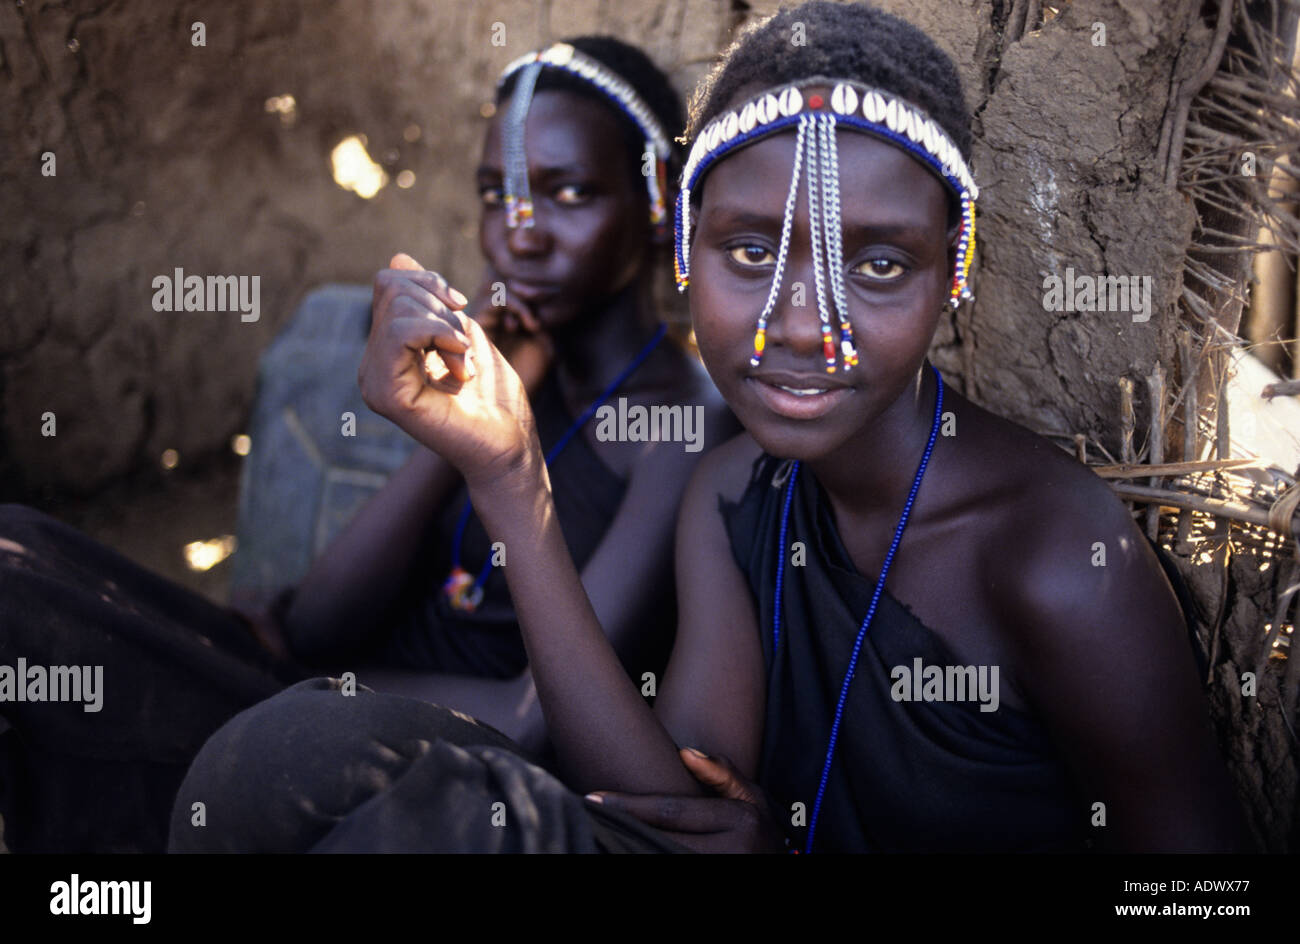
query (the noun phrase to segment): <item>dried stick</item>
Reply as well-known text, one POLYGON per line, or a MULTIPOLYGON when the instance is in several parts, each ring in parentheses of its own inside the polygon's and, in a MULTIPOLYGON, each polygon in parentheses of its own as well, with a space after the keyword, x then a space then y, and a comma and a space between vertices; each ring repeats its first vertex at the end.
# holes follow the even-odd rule
MULTIPOLYGON (((1212 498, 1165 489, 1116 481, 1110 484, 1112 489, 1124 501, 1144 503, 1154 502, 1174 507, 1204 512, 1220 519, 1229 519, 1268 528, 1270 524, 1268 511, 1241 502, 1212 498)), ((1300 537, 1300 522, 1293 515, 1290 525, 1290 534, 1300 537)))
MULTIPOLYGON (((1152 466, 1159 467, 1164 461, 1164 424, 1165 372, 1160 364, 1156 363, 1148 384, 1150 407, 1150 432, 1148 461, 1152 466)), ((1149 505, 1147 511, 1147 527, 1148 535, 1153 542, 1157 539, 1159 523, 1159 506, 1149 505)), ((1162 484, 1159 474, 1153 474, 1149 482, 1150 487, 1158 487, 1162 484)))
POLYGON ((1132 380, 1122 376, 1118 381, 1121 398, 1120 408, 1121 430, 1121 463, 1132 465, 1136 462, 1133 440, 1136 423, 1133 400, 1134 385, 1132 380))
POLYGON ((1173 188, 1177 180, 1188 112, 1195 97, 1214 75, 1222 58, 1231 25, 1234 0, 1220 0, 1213 41, 1205 61, 1197 73, 1181 83, 1169 113, 1173 121, 1163 129, 1156 162, 1164 162, 1166 186, 1173 188))
POLYGON ((1289 396, 1300 395, 1300 379, 1296 380, 1284 381, 1266 385, 1261 392, 1261 397, 1271 400, 1274 396, 1289 396))
POLYGON ((1155 464, 1116 464, 1091 467, 1091 471, 1104 479, 1133 479, 1148 476, 1180 476, 1231 469, 1250 468, 1265 468, 1264 463, 1254 458, 1243 457, 1234 459, 1220 460, 1200 460, 1155 464))
MULTIPOLYGON (((1184 435, 1183 440, 1183 461, 1193 461, 1197 453, 1196 444, 1199 418, 1197 407, 1197 386, 1199 375, 1198 364, 1193 360, 1191 331, 1183 325, 1178 332, 1178 346, 1183 384, 1182 390, 1184 435)), ((1179 516, 1178 530, 1176 540, 1180 548, 1185 547, 1189 541, 1192 515, 1184 513, 1179 516)))

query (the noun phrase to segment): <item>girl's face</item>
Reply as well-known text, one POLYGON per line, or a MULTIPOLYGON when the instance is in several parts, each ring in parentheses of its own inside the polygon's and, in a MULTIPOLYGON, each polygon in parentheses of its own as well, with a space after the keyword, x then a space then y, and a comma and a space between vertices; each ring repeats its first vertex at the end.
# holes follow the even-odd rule
POLYGON ((631 175, 622 129, 609 108, 587 98, 562 91, 546 90, 535 93, 527 118, 524 140, 535 216, 532 228, 507 228, 503 194, 504 169, 502 124, 510 102, 502 101, 487 133, 478 179, 483 206, 480 227, 480 246, 488 263, 510 292, 526 302, 545 328, 557 328, 598 310, 636 278, 646 260, 651 237, 645 180, 631 175))
MULTIPOLYGON (((787 261, 776 305, 768 320, 765 353, 757 369, 750 365, 757 319, 770 292, 794 154, 794 129, 744 147, 713 166, 705 181, 691 249, 690 303, 697 343, 710 375, 740 421, 767 452, 783 457, 813 459, 830 455, 862 432, 912 390, 947 298, 953 263, 946 192, 939 180, 903 150, 861 133, 844 130, 837 134, 846 292, 859 365, 845 372, 841 361, 835 373, 826 373, 816 286, 809 239, 806 181, 801 180, 787 261)), ((832 312, 832 329, 838 353, 839 327, 832 312)))

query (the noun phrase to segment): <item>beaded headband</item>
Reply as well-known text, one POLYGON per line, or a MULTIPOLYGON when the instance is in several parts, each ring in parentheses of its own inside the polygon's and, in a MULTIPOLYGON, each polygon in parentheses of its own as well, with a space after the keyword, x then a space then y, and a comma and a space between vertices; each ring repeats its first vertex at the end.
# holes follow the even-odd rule
POLYGON ((757 324, 751 365, 758 366, 764 350, 767 320, 775 307, 786 262, 801 172, 807 177, 810 227, 816 291, 822 323, 823 351, 828 373, 837 369, 827 288, 838 317, 841 351, 846 370, 856 365, 858 358, 849 321, 844 275, 836 130, 841 126, 872 135, 902 148, 934 172, 960 202, 961 219, 949 302, 954 309, 972 296, 967 286, 975 249, 975 201, 979 191, 959 149, 943 129, 920 108, 892 94, 849 81, 815 77, 764 92, 739 107, 715 118, 698 133, 684 169, 676 209, 675 272, 679 292, 689 285, 691 193, 712 165, 734 150, 766 136, 794 126, 797 130, 795 154, 772 285, 757 324), (810 87, 832 89, 828 98, 818 93, 803 94, 810 87), (823 273, 823 248, 827 271, 823 273))
POLYGON ((523 70, 518 81, 504 122, 505 192, 504 198, 508 227, 533 227, 533 204, 529 187, 524 141, 524 127, 539 73, 545 68, 554 68, 584 80, 600 91, 639 128, 645 139, 645 152, 655 163, 646 175, 653 225, 664 225, 667 218, 664 196, 666 192, 666 169, 671 150, 669 138, 650 108, 630 84, 599 62, 583 54, 568 43, 556 43, 547 48, 526 54, 508 64, 497 81, 499 90, 513 74, 523 70))

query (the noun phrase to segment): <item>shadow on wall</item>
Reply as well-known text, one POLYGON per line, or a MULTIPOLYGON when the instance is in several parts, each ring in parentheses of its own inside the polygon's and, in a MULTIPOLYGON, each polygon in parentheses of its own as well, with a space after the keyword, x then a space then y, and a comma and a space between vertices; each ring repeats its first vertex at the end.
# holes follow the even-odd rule
POLYGON ((234 0, 228 3, 182 3, 160 15, 155 4, 112 5, 81 17, 56 4, 0 5, 0 55, 16 95, 0 116, 4 176, 14 185, 0 188, 0 283, 6 317, 0 321, 0 497, 46 506, 73 496, 92 497, 123 476, 148 481, 167 452, 178 472, 212 463, 247 426, 259 358, 310 287, 337 281, 366 284, 395 251, 406 251, 467 287, 478 280, 476 163, 495 78, 504 65, 548 37, 600 30, 643 42, 687 91, 723 35, 725 3, 652 2, 628 11, 597 3, 557 4, 546 18, 533 3, 367 2, 336 4, 234 0))

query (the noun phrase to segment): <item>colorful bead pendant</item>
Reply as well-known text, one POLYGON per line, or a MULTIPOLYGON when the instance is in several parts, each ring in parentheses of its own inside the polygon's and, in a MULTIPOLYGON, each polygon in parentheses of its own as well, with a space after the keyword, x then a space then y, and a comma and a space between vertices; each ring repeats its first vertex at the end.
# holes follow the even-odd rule
POLYGON ((847 370, 858 365, 858 355, 852 339, 852 332, 851 327, 846 320, 841 323, 841 351, 845 364, 845 369, 847 370))
POLYGON ((474 612, 482 601, 483 595, 483 588, 477 585, 474 576, 459 566, 454 566, 443 586, 443 590, 453 608, 463 612, 474 612))
POLYGON ((507 194, 506 201, 507 226, 512 229, 522 226, 530 229, 533 225, 534 208, 531 199, 521 199, 507 194))
POLYGON ((827 373, 834 373, 837 368, 837 357, 831 330, 829 324, 824 324, 822 333, 823 347, 823 351, 827 373))

